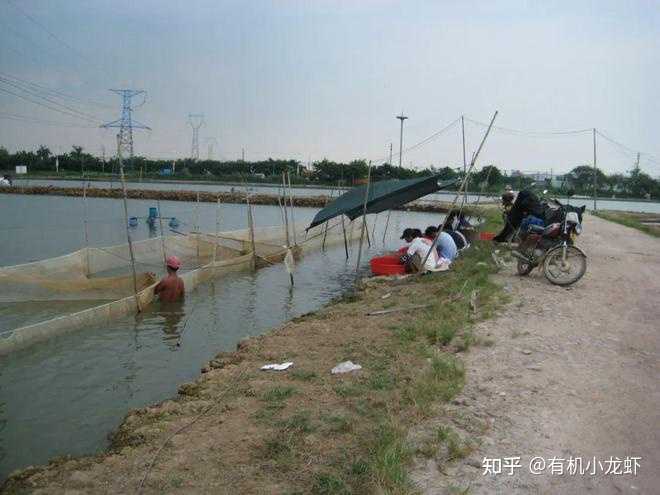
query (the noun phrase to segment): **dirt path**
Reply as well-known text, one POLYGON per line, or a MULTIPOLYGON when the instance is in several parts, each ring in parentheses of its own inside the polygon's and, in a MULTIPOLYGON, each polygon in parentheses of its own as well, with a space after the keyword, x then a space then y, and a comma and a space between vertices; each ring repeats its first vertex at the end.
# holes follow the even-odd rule
POLYGON ((590 256, 587 275, 570 290, 552 286, 536 270, 530 277, 519 278, 510 267, 502 272, 501 278, 513 296, 513 302, 502 316, 478 325, 477 334, 491 336, 496 344, 492 347, 474 348, 466 357, 467 374, 466 387, 449 412, 455 416, 482 418, 489 427, 479 440, 481 444, 469 458, 444 466, 435 459, 417 462, 413 477, 425 493, 445 493, 470 487, 469 493, 617 494, 622 493, 660 493, 660 290, 660 239, 588 215, 585 220, 585 232, 578 243, 590 256), (514 469, 514 474, 483 475, 483 457, 500 458, 520 456, 521 468, 514 469), (637 475, 603 474, 608 468, 623 471, 627 467, 609 462, 610 458, 640 457, 637 475), (582 458, 583 472, 591 473, 595 455, 597 474, 567 474, 568 458, 582 458), (530 474, 529 462, 535 455, 546 459, 546 470, 541 474, 530 474), (564 475, 550 474, 551 457, 563 458, 564 475))

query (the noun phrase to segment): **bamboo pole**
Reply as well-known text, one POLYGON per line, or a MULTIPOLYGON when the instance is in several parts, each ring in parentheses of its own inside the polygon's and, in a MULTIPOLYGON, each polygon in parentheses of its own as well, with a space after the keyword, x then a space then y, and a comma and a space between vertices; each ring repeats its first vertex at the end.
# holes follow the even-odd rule
POLYGON ((290 246, 290 235, 289 230, 288 211, 286 203, 286 182, 285 175, 283 172, 282 177, 283 183, 282 190, 282 194, 281 198, 282 200, 280 203, 280 198, 278 195, 278 202, 283 211, 284 223, 286 234, 285 239, 286 237, 286 245, 288 249, 290 246))
POLYGON ((346 259, 347 260, 349 259, 348 244, 344 219, 344 215, 342 213, 341 218, 341 220, 343 235, 346 259))
MULTIPOLYGON (((470 165, 458 191, 453 201, 450 211, 452 211, 456 203, 459 196, 464 192, 469 176, 473 169, 477 159, 490 132, 498 113, 496 110, 477 150, 473 156, 470 165)), ((424 268, 428 259, 428 258, 435 248, 438 240, 442 231, 440 229, 435 236, 431 246, 423 260, 420 266, 420 273, 423 273, 424 268)))
POLYGON ((84 232, 86 259, 86 275, 89 276, 90 274, 90 258, 89 249, 88 222, 87 194, 86 196, 87 185, 85 182, 83 176, 83 199, 84 221, 84 232))
POLYGON ((371 170, 371 160, 369 163, 367 181, 365 192, 363 211, 363 215, 362 216, 363 220, 361 228, 361 233, 360 237, 359 248, 356 266, 356 272, 358 274, 361 260, 362 249, 365 231, 366 225, 366 216, 367 208, 369 193, 371 170))
POLYGON ((248 217, 249 237, 251 245, 252 252, 253 258, 253 269, 256 270, 256 265, 257 257, 255 240, 254 229, 254 223, 252 210, 252 206, 250 202, 249 192, 246 197, 247 204, 248 208, 248 217))
POLYGON ((158 215, 161 234, 161 247, 163 255, 163 260, 166 271, 167 267, 167 260, 165 240, 165 234, 163 226, 162 217, 162 211, 160 201, 161 200, 157 200, 158 215))
POLYGON ((220 219, 220 209, 221 205, 219 195, 217 199, 216 214, 215 237, 213 245, 213 256, 212 260, 215 268, 217 253, 217 245, 219 237, 220 219))
POLYGON ((200 253, 199 242, 199 212, 200 198, 200 194, 197 190, 196 200, 195 213, 195 220, 194 229, 196 234, 197 256, 197 262, 199 262, 200 253))
POLYGON ((597 129, 593 128, 593 185, 594 192, 593 197, 593 208, 595 212, 597 209, 597 164, 596 141, 596 130, 597 129))
MULTIPOLYGON (((322 244, 322 251, 325 251, 325 247, 328 229, 328 221, 326 221, 324 227, 324 232, 322 244)), ((331 190, 330 198, 331 200, 334 194, 334 190, 331 190)), ((329 200, 325 200, 325 205, 326 207, 329 201, 329 200)))
POLYGON ((386 220, 386 222, 383 235, 383 246, 385 243, 385 241, 388 228, 391 214, 391 210, 388 210, 388 214, 386 220))
POLYGON ((142 311, 138 293, 137 275, 135 265, 135 260, 132 242, 128 220, 127 193, 121 150, 120 136, 117 134, 118 152, 118 156, 120 171, 120 176, 123 193, 123 202, 125 218, 125 223, 130 257, 133 280, 134 292, 137 309, 138 313, 142 311))
POLYGON ((297 237, 295 221, 294 212, 294 208, 292 190, 291 186, 290 173, 287 172, 289 197, 291 212, 291 220, 293 235, 294 245, 298 246, 297 245, 297 237))

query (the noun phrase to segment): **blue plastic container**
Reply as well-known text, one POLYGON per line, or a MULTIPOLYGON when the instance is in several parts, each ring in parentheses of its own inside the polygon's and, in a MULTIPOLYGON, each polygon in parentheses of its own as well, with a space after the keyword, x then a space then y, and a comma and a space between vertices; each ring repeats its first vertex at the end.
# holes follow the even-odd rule
POLYGON ((138 224, 138 218, 136 217, 130 217, 129 220, 129 226, 132 227, 136 227, 138 224))
POLYGON ((148 218, 150 219, 157 218, 159 214, 158 213, 158 208, 156 207, 149 207, 149 211, 148 218))
POLYGON ((169 227, 174 228, 178 227, 179 225, 179 221, 174 217, 172 217, 169 222, 169 227))

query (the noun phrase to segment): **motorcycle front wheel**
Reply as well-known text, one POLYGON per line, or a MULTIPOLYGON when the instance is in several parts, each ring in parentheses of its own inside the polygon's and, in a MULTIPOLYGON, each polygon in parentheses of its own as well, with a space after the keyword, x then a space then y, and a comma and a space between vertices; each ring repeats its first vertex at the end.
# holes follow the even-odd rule
POLYGON ((528 275, 534 268, 536 266, 529 262, 518 259, 517 264, 517 271, 518 275, 523 276, 528 275))
POLYGON ((559 246, 547 253, 544 261, 543 268, 545 277, 552 283, 556 285, 565 286, 570 285, 576 282, 585 274, 587 266, 587 262, 585 254, 577 248, 573 246, 566 246, 566 256, 564 260, 563 252, 564 246, 559 246))

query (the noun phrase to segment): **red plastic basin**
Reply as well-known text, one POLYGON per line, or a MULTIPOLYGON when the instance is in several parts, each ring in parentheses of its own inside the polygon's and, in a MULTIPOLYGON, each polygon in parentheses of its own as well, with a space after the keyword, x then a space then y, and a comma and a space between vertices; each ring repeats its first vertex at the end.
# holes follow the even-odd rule
POLYGON ((493 240, 493 239, 496 235, 496 233, 492 232, 480 232, 479 235, 479 239, 482 240, 486 241, 493 240))
POLYGON ((405 274, 405 266, 399 262, 399 256, 388 255, 386 256, 376 257, 371 259, 370 262, 371 269, 373 274, 378 276, 389 275, 394 275, 405 274))

